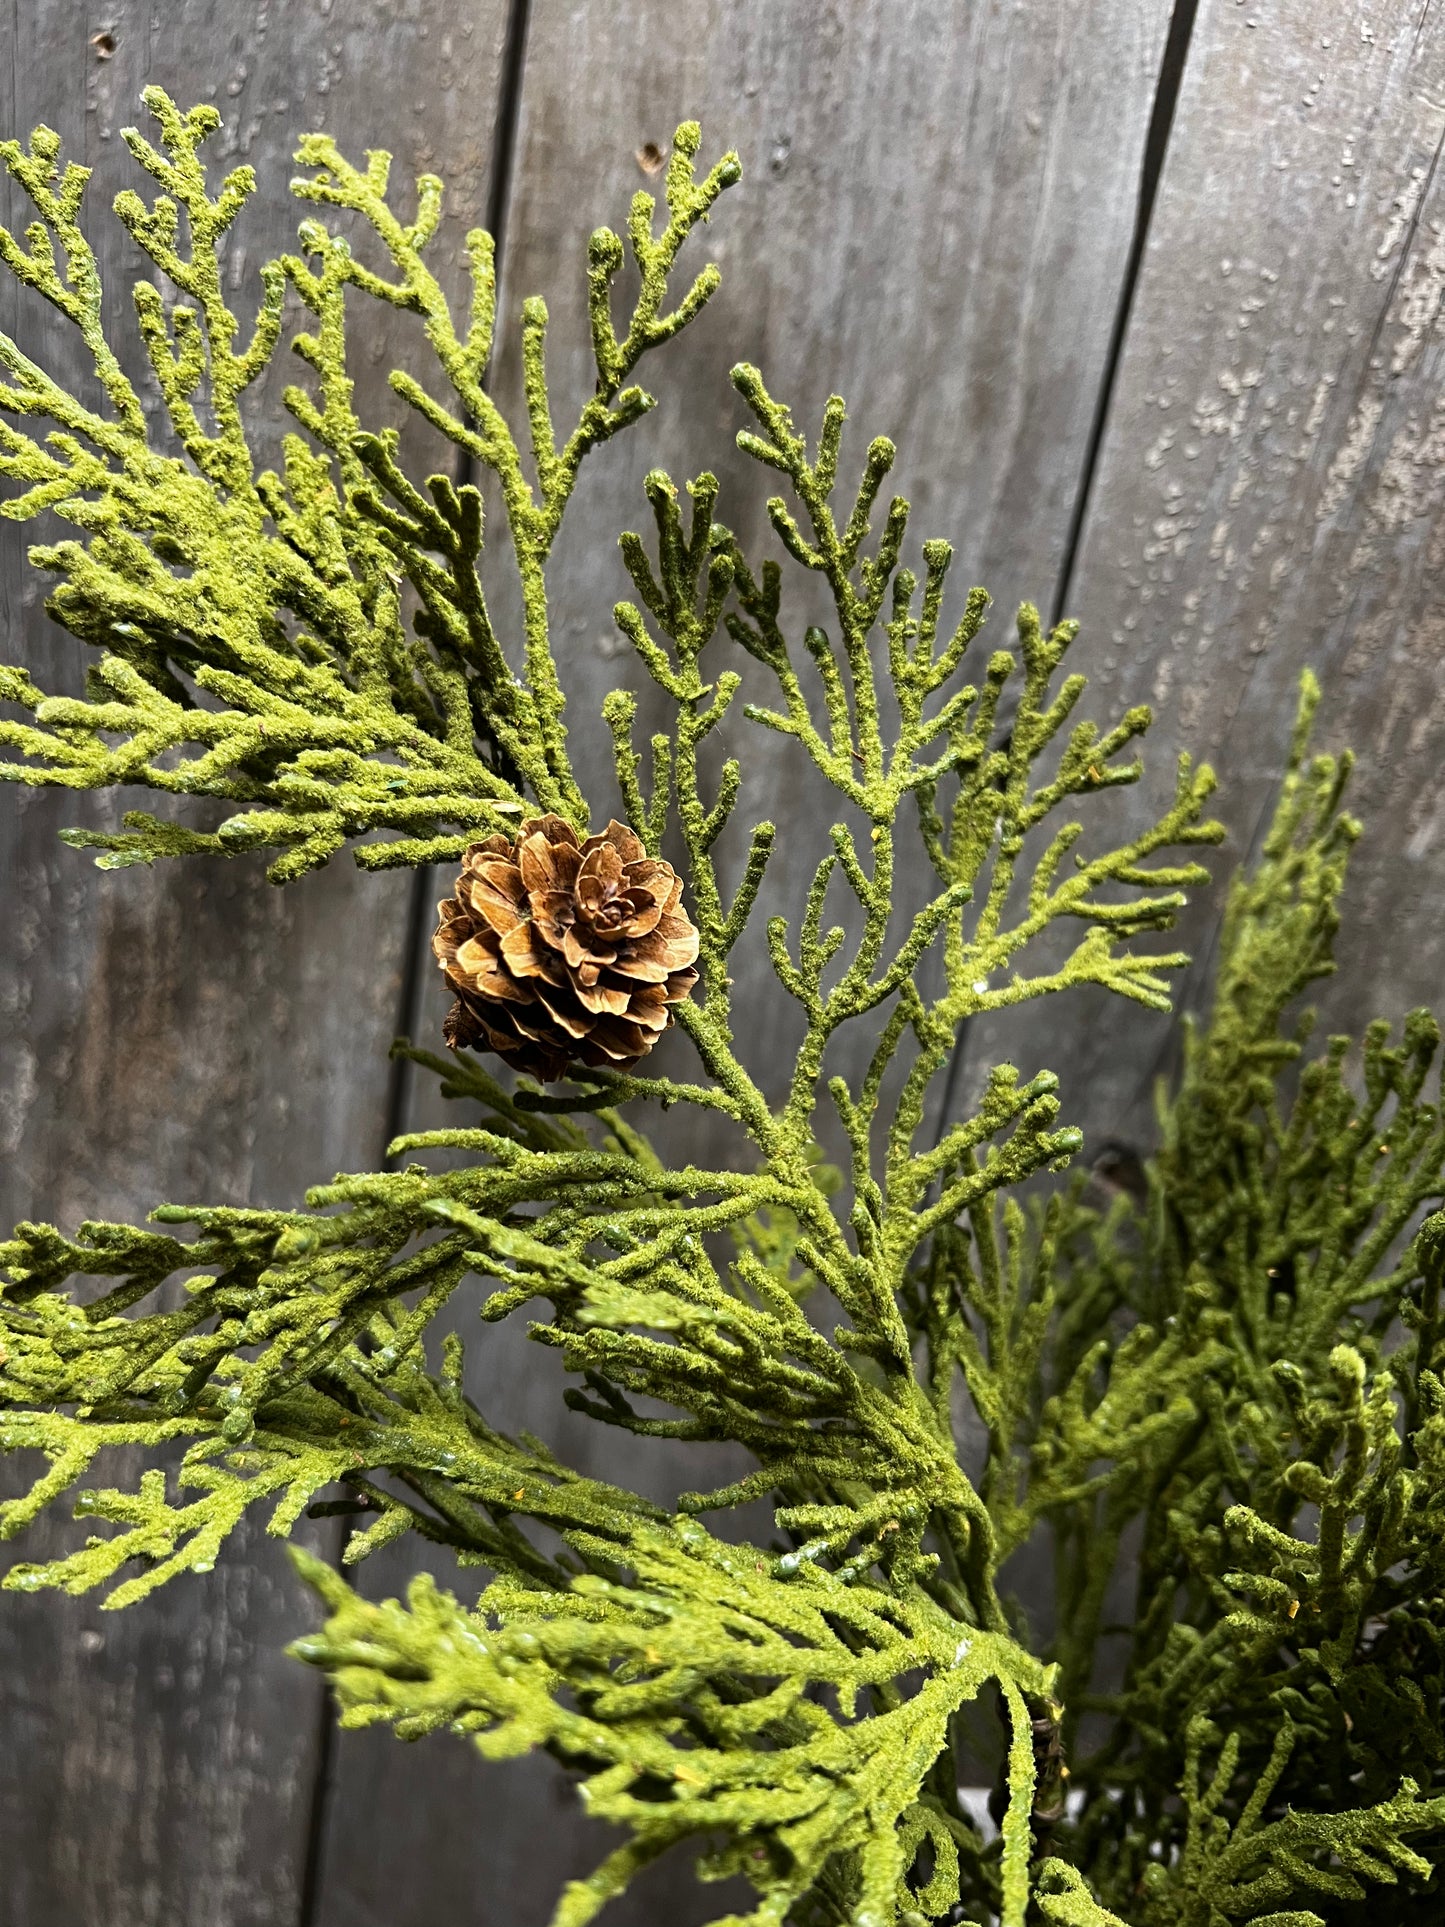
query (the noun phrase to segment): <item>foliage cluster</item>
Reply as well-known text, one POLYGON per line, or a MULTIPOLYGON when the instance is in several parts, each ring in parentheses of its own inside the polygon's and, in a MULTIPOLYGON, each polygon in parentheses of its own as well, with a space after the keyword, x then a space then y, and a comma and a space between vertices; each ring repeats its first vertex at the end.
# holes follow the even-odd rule
MULTIPOLYGON (((635 593, 615 622, 674 715, 643 766, 631 693, 605 702, 624 816, 686 879, 703 981, 676 1019, 697 1067, 689 1078, 578 1067, 558 1091, 417 1050, 463 1118, 392 1147, 411 1164, 317 1186, 294 1211, 160 1206, 150 1227, 21 1225, 0 1249, 0 1447, 41 1458, 31 1490, 0 1507, 7 1538, 64 1497, 103 1529, 63 1558, 11 1568, 9 1587, 104 1588, 116 1608, 213 1561, 253 1508, 283 1537, 309 1512, 347 1516, 346 1566, 410 1532, 454 1553, 459 1580, 379 1604, 318 1559, 297 1557, 327 1616, 295 1651, 329 1674, 346 1724, 466 1732, 491 1757, 547 1749, 622 1843, 559 1903, 557 1927, 580 1927, 664 1850, 690 1843, 703 1878, 743 1877, 755 1922, 1319 1927, 1388 1903, 1393 1921, 1435 1918, 1445 1826, 1445 1416, 1441 1294, 1445 1128, 1429 1087, 1440 1038, 1427 1015, 1310 1053, 1291 1002, 1328 968, 1349 843, 1344 763, 1309 754, 1311 686, 1263 856, 1231 889, 1212 1015, 1193 1033, 1138 1197, 1057 1173, 1080 1148, 1048 1072, 995 1068, 977 1110, 928 1134, 930 1105, 967 1019, 1085 983, 1161 1009, 1180 957, 1151 947, 1197 882, 1211 776, 1183 762, 1165 815, 1119 848, 1089 844, 1075 806, 1138 777, 1142 709, 1105 728, 1076 719, 1084 679, 1063 672, 1073 629, 1020 610, 1016 646, 977 657, 984 593, 944 620, 951 549, 932 539, 906 567, 907 503, 876 513, 895 450, 873 440, 856 485, 840 482, 844 404, 831 399, 811 444, 753 367, 737 368, 745 452, 782 477, 770 524, 831 611, 798 639, 777 561, 751 559, 715 516, 717 481, 647 477, 654 538, 621 538, 635 593), (768 822, 728 857, 747 766, 703 751, 744 686, 731 647, 775 693, 739 710, 813 764, 839 811, 803 905, 764 933, 779 993, 797 1003, 802 1041, 780 1102, 770 1102, 735 1038, 729 979, 776 841, 768 822), (468 1393, 457 1307, 478 1301, 485 1324, 527 1309, 594 1420, 652 1438, 742 1447, 749 1471, 663 1508, 497 1430, 468 1393), (716 1119, 717 1165, 670 1166, 645 1123, 676 1104, 716 1119), (1045 1638, 1007 1591, 1007 1562, 1035 1542, 1053 1547, 1055 1630, 1045 1638), (88 1482, 101 1455, 136 1446, 171 1455, 130 1490, 88 1482), (860 1081, 827 1074, 829 1045, 861 1023, 873 1051, 860 1081), (902 916, 897 876, 911 846, 933 876, 926 902, 902 916), (728 1513, 762 1499, 774 1514, 767 1544, 741 1541, 728 1513), (829 1129, 848 1147, 841 1174, 818 1161, 829 1129), (993 1782, 991 1826, 959 1793, 993 1782), (976 1466, 959 1451, 966 1418, 985 1440, 976 1466)), ((547 618, 546 565, 583 457, 652 406, 632 372, 706 305, 716 269, 669 293, 677 253, 741 171, 733 154, 699 176, 697 126, 678 129, 658 211, 646 193, 588 249, 596 390, 563 440, 552 423, 542 301, 521 308, 522 442, 488 386, 496 302, 491 240, 469 235, 470 305, 460 319, 429 259, 443 190, 423 176, 409 217, 392 204, 385 154, 353 166, 328 137, 302 143, 300 252, 267 265, 249 340, 226 302, 218 248, 255 185, 243 167, 212 189, 199 152, 217 117, 147 92, 161 139, 125 138, 159 193, 115 205, 154 270, 134 294, 150 385, 135 386, 102 328, 102 288, 79 219, 85 177, 46 129, 0 152, 37 216, 0 256, 77 329, 101 384, 93 406, 1 338, 5 514, 69 525, 30 556, 57 578, 50 614, 100 653, 82 696, 44 694, 22 670, 0 670, 4 778, 82 788, 123 785, 221 803, 214 827, 136 811, 120 830, 71 833, 107 866, 264 849, 283 884, 350 846, 364 868, 443 862, 539 809, 587 830, 613 806, 578 789, 547 618), (347 311, 366 299, 418 316, 444 392, 399 372, 392 387, 486 482, 520 588, 521 634, 500 636, 483 585, 483 490, 458 476, 407 477, 398 433, 358 422, 346 366, 347 311), (258 469, 241 401, 280 343, 288 297, 307 317, 279 469, 258 469)))

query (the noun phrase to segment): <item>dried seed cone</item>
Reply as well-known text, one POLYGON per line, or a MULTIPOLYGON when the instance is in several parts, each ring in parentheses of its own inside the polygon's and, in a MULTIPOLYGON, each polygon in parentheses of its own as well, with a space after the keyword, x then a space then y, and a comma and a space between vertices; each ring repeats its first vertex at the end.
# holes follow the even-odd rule
POLYGON ((682 881, 666 861, 649 858, 635 833, 615 821, 583 842, 560 816, 549 814, 523 822, 515 841, 497 834, 468 847, 453 895, 442 902, 432 950, 457 996, 444 1026, 451 1047, 484 1047, 542 1082, 561 1078, 571 1064, 626 1069, 644 1057, 672 1021, 672 1006, 687 997, 697 981, 698 932, 680 905, 682 881))

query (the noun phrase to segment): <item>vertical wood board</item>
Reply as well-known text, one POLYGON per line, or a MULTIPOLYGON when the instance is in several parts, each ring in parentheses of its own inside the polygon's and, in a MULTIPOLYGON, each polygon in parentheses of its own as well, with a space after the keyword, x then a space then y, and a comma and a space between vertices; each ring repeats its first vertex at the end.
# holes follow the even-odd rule
MULTIPOLYGON (((798 3, 772 8, 643 0, 586 9, 533 0, 504 260, 496 390, 514 423, 521 417, 515 328, 523 296, 544 293, 553 319, 549 361, 559 435, 592 389, 584 297, 586 236, 603 221, 621 230, 634 191, 661 191, 655 156, 683 117, 702 121, 702 164, 737 145, 746 171, 680 263, 678 283, 715 258, 724 284, 702 319, 638 370, 660 407, 586 464, 549 572, 554 641, 568 692, 571 747, 600 821, 619 808, 599 703, 615 683, 641 687, 610 613, 632 591, 615 549, 621 528, 650 528, 641 479, 660 463, 680 482, 708 467, 724 482, 718 511, 756 556, 778 552, 762 507, 778 480, 735 452, 734 434, 749 421, 727 378, 731 363, 750 358, 812 436, 826 395, 837 388, 851 404, 844 468, 856 473, 871 435, 887 431, 900 445, 896 481, 915 501, 914 539, 945 532, 957 543, 952 605, 979 579, 996 591, 1000 625, 1025 594, 1049 606, 1061 562, 1134 223, 1141 158, 1168 15, 1153 4, 1048 4, 1031 10, 1026 32, 1012 5, 798 3)), ((595 1866, 605 1845, 553 1768, 481 1765, 458 1747, 425 1760, 381 1732, 339 1736, 318 1927, 417 1927, 458 1911, 480 1927, 528 1927, 546 1920, 563 1881, 595 1866)), ((740 1034, 749 1064, 773 1088, 792 1031, 760 934, 769 908, 795 912, 838 807, 786 741, 737 723, 724 746, 747 770, 740 820, 774 816, 784 831, 767 900, 738 959, 740 1034)), ((462 1312, 473 1391, 494 1424, 536 1429, 579 1468, 642 1484, 660 1497, 707 1482, 696 1451, 633 1440, 564 1411, 558 1362, 509 1331, 478 1327, 470 1303, 462 1312)), ((621 1926, 711 1918, 728 1902, 667 1860, 608 1914, 621 1926)), ((740 1150, 731 1136, 674 1109, 663 1126, 670 1156, 726 1161, 740 1150)), ((497 617, 508 620, 504 539, 494 510, 486 572, 497 617)), ((434 1049, 447 999, 428 953, 421 1035, 434 1049)), ((411 1558, 386 1555, 358 1572, 367 1591, 394 1593, 411 1558)), ((409 1128, 427 1128, 447 1114, 425 1074, 414 1080, 409 1128)), ((672 1038, 655 1059, 690 1077, 683 1040, 672 1038)), ((749 665, 720 637, 711 668, 749 665)), ((792 608, 810 606, 790 563, 792 608)), ((655 725, 645 706, 637 741, 655 725)))
MULTIPOLYGON (((799 4, 747 10, 701 3, 600 11, 538 6, 530 35, 504 296, 513 317, 525 293, 546 290, 553 320, 549 357, 556 419, 569 423, 593 386, 582 269, 587 232, 603 218, 619 229, 635 189, 662 190, 652 157, 684 116, 702 121, 704 162, 736 145, 745 175, 694 242, 688 274, 715 258, 723 286, 691 330, 644 361, 637 375, 660 399, 657 412, 589 460, 555 552, 549 580, 554 640, 568 693, 574 757, 601 819, 619 806, 600 701, 619 682, 640 689, 639 746, 667 715, 611 621, 614 601, 634 594, 615 547, 620 528, 651 529, 642 478, 660 464, 679 482, 708 468, 722 478, 717 516, 736 530, 753 562, 782 552, 764 510, 780 479, 735 450, 736 431, 754 424, 727 377, 733 363, 751 360, 812 440, 830 391, 849 402, 839 494, 846 510, 871 437, 886 431, 900 451, 890 483, 914 502, 909 560, 925 536, 948 535, 957 549, 947 607, 956 615, 968 585, 982 581, 997 597, 992 631, 1003 640, 1019 599, 1053 599, 1133 230, 1144 142, 1168 19, 1155 4, 1045 4, 1023 18, 1013 6, 799 4)), ((763 934, 768 914, 796 916, 834 820, 848 812, 794 743, 745 722, 740 701, 712 743, 715 759, 737 754, 745 771, 742 801, 718 851, 726 884, 737 880, 748 826, 770 817, 782 832, 752 927, 733 957, 737 1007, 748 1014, 745 1057, 771 1096, 779 1095, 801 1025, 770 969, 763 934)), ((706 1159, 744 1154, 714 1115, 671 1113, 673 1147, 706 1159)), ((784 613, 791 635, 828 616, 818 582, 785 557, 784 613)), ((900 921, 932 888, 909 825, 901 838, 900 921)), ((776 687, 722 635, 706 662, 744 672, 744 695, 774 703, 776 687)), ((873 1045, 862 1023, 838 1039, 829 1066, 858 1075, 873 1045)), ((507 335, 498 374, 499 393, 515 413, 521 404, 514 334, 507 335)), ((687 1047, 670 1039, 658 1064, 687 1065, 687 1047)))
MULTIPOLYGON (((1445 818, 1438 773, 1445 748, 1445 628, 1438 604, 1445 554, 1445 173, 1445 22, 1421 0, 1379 5, 1249 6, 1206 0, 1198 19, 1086 523, 1069 610, 1084 623, 1075 663, 1091 675, 1095 711, 1152 703, 1147 782, 1115 807, 1112 821, 1139 824, 1166 801, 1175 752, 1187 747, 1216 765, 1231 843, 1210 861, 1220 881, 1191 907, 1182 932, 1196 959, 1185 1001, 1200 1002, 1214 953, 1225 875, 1258 843, 1273 804, 1304 668, 1323 681, 1318 746, 1355 748, 1361 760, 1351 799, 1367 825, 1348 888, 1338 977, 1317 990, 1324 1025, 1358 1031, 1370 1017, 1440 1000, 1445 951, 1445 818)), ((1066 1115, 1092 1131, 1149 1139, 1152 1081, 1173 1056, 1169 1024, 1088 996, 1047 1061, 1061 1074, 1066 1115)), ((989 1048, 1012 1048, 1033 1069, 1039 1049, 1019 1023, 980 1038, 979 1073, 989 1048)))
MULTIPOLYGON (((110 822, 136 801, 4 788, 0 802, 0 1217, 49 1217, 69 1229, 87 1215, 137 1220, 159 1200, 283 1204, 339 1169, 373 1168, 380 1153, 406 934, 407 878, 364 878, 347 859, 284 892, 266 884, 258 858, 106 874, 55 840, 62 824, 110 822)), ((283 1644, 315 1616, 278 1543, 253 1530, 240 1536, 212 1576, 185 1580, 119 1617, 57 1595, 0 1595, 0 1927, 78 1927, 124 1917, 155 1927, 276 1927, 297 1917, 321 1708, 320 1683, 283 1656, 283 1644)), ((93 167, 86 225, 106 279, 108 323, 135 380, 143 368, 128 291, 143 262, 109 208, 119 187, 148 185, 119 140, 120 126, 147 122, 139 90, 157 80, 185 105, 214 97, 226 122, 208 148, 218 169, 249 160, 260 180, 226 255, 228 296, 249 320, 259 262, 293 244, 300 209, 287 190, 298 135, 325 126, 351 146, 390 145, 409 174, 447 159, 456 189, 439 248, 454 286, 459 237, 486 204, 504 11, 490 0, 444 11, 427 4, 301 3, 40 5, 24 0, 9 10, 12 64, 2 131, 23 136, 42 118, 63 134, 67 155, 93 167)), ((0 525, 5 652, 51 690, 79 690, 87 652, 44 618, 45 581, 22 560, 34 530, 0 525)), ((409 323, 373 310, 357 326, 355 365, 361 413, 392 422, 404 412, 384 383, 391 364, 417 355, 409 323)), ((76 379, 84 374, 64 322, 6 278, 0 285, 0 324, 44 364, 76 379)), ((280 389, 308 372, 285 354, 250 398, 262 445, 286 426, 280 389)), ((6 1553, 33 1560, 76 1542, 82 1529, 55 1518, 28 1532, 6 1553)), ((29 1462, 0 1467, 12 1491, 35 1474, 29 1462)), ((137 1467, 113 1463, 100 1476, 125 1485, 137 1467)))

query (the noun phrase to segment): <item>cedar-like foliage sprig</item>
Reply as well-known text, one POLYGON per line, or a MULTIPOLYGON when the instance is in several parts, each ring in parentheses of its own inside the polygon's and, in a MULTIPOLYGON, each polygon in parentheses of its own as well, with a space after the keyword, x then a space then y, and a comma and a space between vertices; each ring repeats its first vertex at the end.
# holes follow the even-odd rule
POLYGON ((1310 1020, 1288 1018, 1290 999, 1329 970, 1348 852, 1360 830, 1340 809, 1349 760, 1307 755, 1317 689, 1307 680, 1289 771, 1259 861, 1230 891, 1211 1015, 1186 1031, 1183 1075, 1161 1107, 1161 1144, 1140 1209, 1121 1202, 1103 1223, 1077 1191, 1054 1216, 1055 1348, 1022 1510, 1041 1509, 1054 1526, 1064 1727, 1081 1809, 1054 1837, 1106 1901, 1146 1927, 1215 1927, 1219 1921, 1353 1922, 1379 1910, 1404 1923, 1434 1917, 1445 1815, 1445 1736, 1438 1651, 1442 1622, 1439 1291, 1445 1127, 1439 1097, 1439 1028, 1426 1011, 1412 1013, 1397 1040, 1382 1023, 1306 1056, 1310 1020), (1147 1390, 1154 1415, 1124 1451, 1115 1419, 1147 1390), (1110 1680, 1099 1663, 1107 1612, 1118 1629, 1110 1680))
POLYGON ((702 308, 718 280, 707 268, 670 312, 662 312, 676 253, 740 170, 733 154, 696 179, 697 127, 680 128, 666 176, 667 224, 654 236, 650 197, 637 198, 629 233, 642 284, 624 337, 612 333, 608 288, 624 256, 618 237, 599 229, 590 249, 598 389, 559 450, 545 393, 545 305, 529 300, 522 319, 532 483, 516 439, 484 384, 493 349, 496 292, 491 238, 479 229, 466 236, 472 299, 463 325, 427 260, 442 214, 442 182, 421 176, 410 222, 388 200, 390 156, 377 151, 358 169, 323 135, 307 137, 296 158, 313 172, 292 183, 299 198, 355 217, 389 265, 378 273, 318 218, 302 223, 299 252, 265 265, 260 315, 245 347, 224 295, 218 246, 256 187, 251 168, 237 167, 211 193, 200 149, 221 122, 210 105, 182 112, 154 86, 143 96, 161 131, 158 148, 131 128, 122 137, 161 191, 151 205, 126 190, 115 210, 179 300, 168 310, 153 279, 135 284, 136 316, 164 416, 156 431, 104 330, 98 267, 79 220, 88 169, 61 162, 52 130, 0 144, 0 158, 37 213, 24 238, 0 236, 3 263, 78 329, 111 408, 88 408, 8 339, 0 340, 0 411, 53 428, 43 437, 0 421, 0 474, 23 486, 3 507, 16 520, 50 512, 82 533, 32 550, 32 562, 62 578, 46 607, 59 623, 103 652, 85 699, 45 695, 22 670, 5 670, 0 695, 32 712, 34 722, 0 721, 0 778, 81 788, 123 783, 238 805, 211 831, 132 811, 124 831, 72 831, 70 841, 104 849, 104 867, 182 854, 277 849, 270 875, 285 882, 323 863, 350 839, 366 868, 456 857, 473 834, 513 827, 531 801, 585 826, 587 812, 567 760, 562 696, 547 640, 543 569, 584 457, 653 406, 644 389, 620 386, 645 352, 670 338, 702 308), (523 674, 514 674, 498 642, 478 573, 484 519, 479 491, 435 474, 418 490, 398 467, 395 431, 368 432, 356 418, 346 360, 346 305, 358 293, 417 315, 453 399, 444 403, 408 373, 394 376, 396 393, 498 479, 527 616, 523 674), (286 388, 285 404, 303 432, 283 437, 280 471, 258 466, 240 401, 277 349, 288 287, 315 324, 292 342, 316 384, 286 388), (425 612, 409 633, 400 591, 409 578, 425 612))
MULTIPOLYGON (((1328 968, 1352 824, 1340 811, 1348 763, 1310 755, 1311 684, 1263 855, 1231 891, 1211 1015, 1189 1034, 1139 1208, 1051 1179, 1081 1147, 1047 1069, 995 1065, 973 1112, 927 1127, 963 1023, 1085 983, 1162 1010, 1183 955, 1154 948, 1197 883, 1212 776, 1184 760, 1164 814, 1118 845, 1086 840, 1087 799, 1138 780, 1143 708, 1103 727, 1079 717, 1084 678, 1063 672, 1075 628, 1019 611, 1016 647, 978 656, 984 592, 946 619, 952 549, 931 539, 907 565, 908 504, 880 505, 895 450, 877 437, 848 482, 842 400, 831 397, 812 445, 754 367, 738 366, 743 451, 784 478, 769 522, 829 614, 825 627, 784 610, 784 572, 718 521, 718 480, 647 476, 653 534, 620 539, 634 594, 613 615, 670 719, 641 756, 630 690, 604 702, 623 817, 684 878, 702 969, 666 1070, 583 1068, 552 1091, 402 1043, 463 1116, 390 1147, 400 1167, 317 1185, 296 1210, 161 1205, 150 1227, 21 1225, 0 1248, 0 1445, 37 1468, 29 1492, 0 1506, 4 1538, 62 1499, 105 1529, 51 1560, 11 1567, 10 1588, 103 1589, 116 1607, 213 1562, 253 1508, 284 1538, 304 1515, 346 1518, 345 1565, 413 1532, 454 1554, 459 1579, 378 1604, 301 1554, 327 1619, 294 1650, 330 1674, 346 1723, 464 1732, 492 1757, 547 1749, 624 1842, 559 1902, 557 1927, 580 1927, 667 1849, 700 1848, 700 1872, 750 1884, 754 1925, 1314 1927, 1390 1899, 1400 1921, 1432 1918, 1445 1822, 1443 1215, 1445 1125, 1428 1089, 1439 1037, 1425 1014, 1307 1057, 1290 1001, 1328 968), (748 1470, 662 1507, 499 1431, 469 1392, 461 1322, 528 1309, 578 1411, 646 1438, 741 1447, 748 1470), (794 915, 754 918, 778 831, 760 821, 733 847, 753 755, 807 758, 838 811, 794 915), (802 1041, 781 1085, 738 1044, 730 970, 751 941, 796 1010, 802 1041), (1054 1546, 1054 1635, 1038 1638, 1009 1594, 1007 1561, 1034 1539, 1054 1546), (680 1103, 711 1114, 716 1162, 670 1163, 649 1120, 680 1103), (137 1446, 166 1458, 127 1489, 96 1482, 105 1454, 137 1446), (827 1074, 834 1040, 861 1024, 871 1053, 860 1078, 827 1074), (761 1544, 726 1515, 762 1500, 773 1514, 761 1544), (962 1793, 991 1780, 994 1829, 962 1793), (730 716, 729 754, 714 774, 708 740, 730 716), (904 876, 932 879, 905 916, 904 876)), ((618 804, 579 792, 563 726, 565 666, 549 638, 546 568, 583 457, 651 407, 632 372, 706 305, 716 268, 669 294, 674 257, 740 171, 732 154, 698 176, 699 130, 680 127, 665 174, 666 220, 645 193, 587 254, 596 389, 564 439, 553 427, 540 299, 521 308, 522 431, 485 385, 497 325, 492 241, 466 237, 471 303, 459 318, 434 267, 442 184, 425 175, 399 212, 385 157, 306 139, 295 193, 349 228, 305 220, 298 254, 267 264, 250 341, 226 305, 217 247, 255 186, 244 167, 211 187, 201 149, 217 118, 147 90, 161 141, 125 138, 160 194, 116 209, 179 303, 140 283, 135 311, 162 414, 153 420, 102 327, 102 289, 79 219, 85 179, 46 129, 0 151, 38 218, 0 259, 80 331, 106 400, 92 409, 1 338, 5 513, 70 524, 30 556, 58 579, 50 613, 100 653, 83 696, 43 695, 22 670, 0 671, 0 776, 79 788, 137 785, 225 804, 216 829, 136 813, 120 832, 72 832, 111 865, 266 848, 284 884, 351 843, 366 868, 443 860, 539 811, 589 830, 618 804), (360 300, 415 316, 444 388, 398 371, 396 396, 493 478, 522 599, 516 637, 494 625, 480 491, 409 471, 396 428, 358 420, 346 361, 349 313, 360 300), (288 297, 304 316, 278 468, 253 449, 243 398, 282 341, 288 297), (630 249, 638 292, 619 332, 613 286, 630 249)))

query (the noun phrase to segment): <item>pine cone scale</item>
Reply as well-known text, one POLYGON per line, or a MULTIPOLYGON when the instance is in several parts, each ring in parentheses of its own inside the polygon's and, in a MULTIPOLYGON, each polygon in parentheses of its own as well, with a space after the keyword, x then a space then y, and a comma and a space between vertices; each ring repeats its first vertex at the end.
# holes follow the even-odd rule
POLYGON ((491 1049, 517 1068, 548 1082, 563 1075, 571 1063, 627 1068, 645 1055, 673 1020, 673 1006, 687 997, 697 982, 698 933, 681 905, 683 881, 666 861, 648 857, 636 834, 615 821, 583 842, 561 817, 550 815, 524 821, 514 841, 495 835, 469 846, 453 895, 440 902, 433 951, 457 997, 443 1029, 448 1044, 491 1049))
MULTIPOLYGON (((484 873, 480 884, 474 884, 468 895, 469 906, 475 914, 484 917, 488 924, 500 935, 514 927, 526 914, 526 895, 520 891, 516 900, 507 894, 500 883, 494 883, 484 873)), ((499 870, 501 866, 489 866, 494 870, 499 870)))

